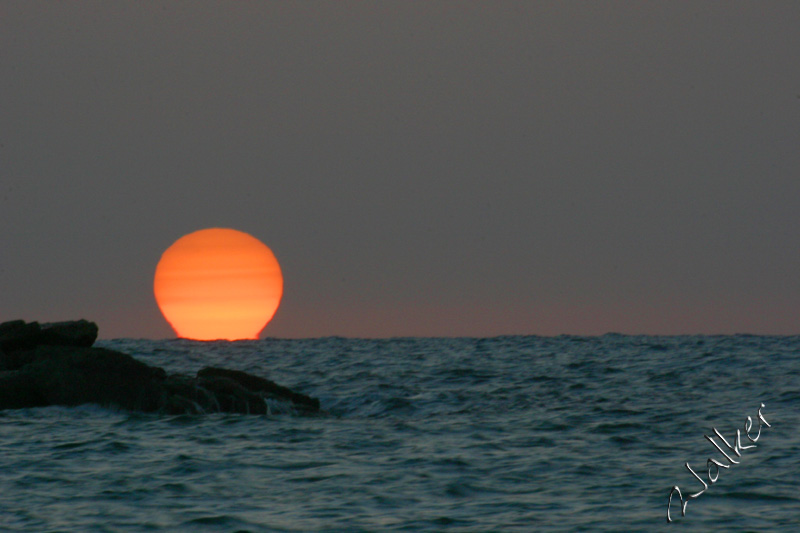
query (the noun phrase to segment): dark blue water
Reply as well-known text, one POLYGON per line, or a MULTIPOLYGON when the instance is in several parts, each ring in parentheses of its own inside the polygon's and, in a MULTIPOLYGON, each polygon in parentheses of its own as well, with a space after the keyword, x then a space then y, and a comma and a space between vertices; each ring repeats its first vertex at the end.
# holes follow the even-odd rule
POLYGON ((251 371, 320 398, 328 414, 319 417, 219 415, 167 416, 132 414, 92 406, 0 411, 0 531, 709 531, 723 527, 736 531, 797 531, 800 508, 800 337, 719 336, 663 337, 607 335, 600 337, 502 337, 486 339, 409 339, 361 340, 340 338, 219 342, 115 340, 99 343, 176 372, 193 373, 202 366, 214 365, 251 371), (707 458, 725 460, 703 436, 716 427, 730 442, 750 415, 756 430, 759 404, 771 428, 764 428, 755 448, 746 450, 680 517, 680 502, 672 503, 673 524, 666 524, 667 498, 674 484, 686 495, 703 489, 684 467, 686 460, 705 481, 707 458))

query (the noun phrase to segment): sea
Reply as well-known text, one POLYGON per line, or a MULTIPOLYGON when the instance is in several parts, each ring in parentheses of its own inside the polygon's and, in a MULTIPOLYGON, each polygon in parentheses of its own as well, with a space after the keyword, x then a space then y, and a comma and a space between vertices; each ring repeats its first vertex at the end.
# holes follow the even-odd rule
POLYGON ((218 531, 222 532, 377 531, 571 531, 756 531, 795 532, 800 530, 800 336, 637 336, 609 334, 600 336, 357 339, 340 337, 223 342, 121 339, 99 341, 97 345, 123 351, 170 372, 190 374, 210 365, 248 371, 320 399, 324 412, 313 417, 287 413, 262 416, 215 413, 177 416, 135 413, 89 405, 0 411, 0 531, 51 532, 131 532, 218 531), (687 502, 683 517, 676 485, 687 502), (716 429, 738 453, 725 446, 716 429))

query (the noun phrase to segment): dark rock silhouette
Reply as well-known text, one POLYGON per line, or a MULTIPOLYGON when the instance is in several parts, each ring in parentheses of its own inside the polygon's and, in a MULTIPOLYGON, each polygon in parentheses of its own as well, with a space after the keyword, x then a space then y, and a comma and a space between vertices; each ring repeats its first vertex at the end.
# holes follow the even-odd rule
POLYGON ((36 346, 41 335, 41 326, 36 322, 26 323, 22 320, 16 320, 0 324, 0 350, 9 352, 14 350, 23 349, 29 349, 36 346))
POLYGON ((91 347, 97 339, 98 333, 98 327, 95 323, 84 320, 52 323, 46 323, 41 325, 41 339, 38 344, 50 345, 69 346, 91 347))
POLYGON ((97 336, 97 325, 85 320, 40 325, 17 320, 0 324, 0 410, 55 405, 71 406, 90 403, 136 411, 176 414, 189 413, 226 412, 253 414, 267 414, 273 412, 317 413, 321 410, 319 400, 296 392, 263 378, 239 371, 216 368, 204 368, 194 377, 167 374, 163 369, 145 364, 124 353, 92 346, 97 336))
POLYGON ((247 390, 257 393, 261 393, 269 397, 285 398, 296 404, 304 406, 313 411, 318 411, 320 408, 319 400, 293 391, 266 379, 246 373, 241 371, 210 367, 206 367, 197 372, 198 379, 221 378, 226 381, 230 380, 234 381, 247 390))

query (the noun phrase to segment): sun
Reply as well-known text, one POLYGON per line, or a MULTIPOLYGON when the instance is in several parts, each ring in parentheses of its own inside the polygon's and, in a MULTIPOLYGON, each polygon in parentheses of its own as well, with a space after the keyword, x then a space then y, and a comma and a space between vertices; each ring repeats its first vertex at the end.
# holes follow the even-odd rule
POLYGON ((280 267, 272 251, 259 240, 246 233, 233 229, 211 228, 197 231, 181 237, 164 252, 156 268, 154 283, 155 299, 162 313, 179 337, 200 340, 218 340, 257 339, 260 332, 273 317, 280 303, 283 291, 283 278, 280 267))

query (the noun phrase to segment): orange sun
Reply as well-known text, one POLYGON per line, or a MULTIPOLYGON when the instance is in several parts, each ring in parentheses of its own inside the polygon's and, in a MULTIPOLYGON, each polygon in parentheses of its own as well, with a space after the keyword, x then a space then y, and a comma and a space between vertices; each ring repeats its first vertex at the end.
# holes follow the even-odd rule
POLYGON ((260 332, 273 317, 279 305, 283 290, 283 279, 279 264, 271 250, 257 239, 243 232, 231 229, 212 228, 194 232, 180 238, 164 252, 156 268, 154 283, 155 298, 162 313, 179 337, 200 340, 217 340, 257 339, 260 332))

